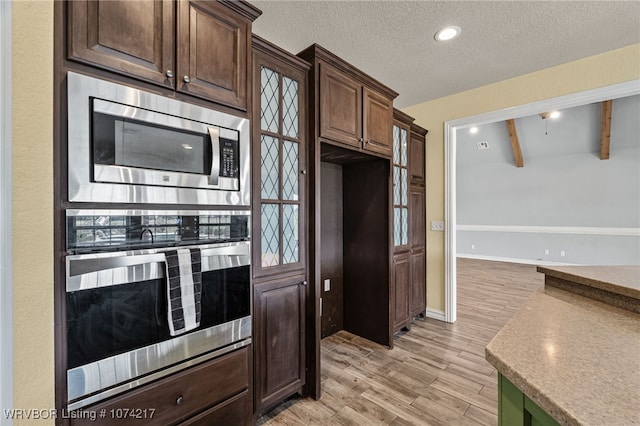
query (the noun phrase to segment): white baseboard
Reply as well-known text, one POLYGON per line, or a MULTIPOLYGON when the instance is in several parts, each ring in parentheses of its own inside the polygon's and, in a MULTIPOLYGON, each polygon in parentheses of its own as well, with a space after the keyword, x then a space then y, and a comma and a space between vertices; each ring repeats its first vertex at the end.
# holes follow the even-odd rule
POLYGON ((472 254, 457 253, 455 257, 462 258, 495 261, 501 262, 514 263, 534 265, 549 266, 574 266, 578 264, 563 262, 556 262, 539 260, 525 259, 514 258, 510 258, 495 256, 476 255, 472 254))
POLYGON ((438 320, 445 322, 445 314, 443 311, 437 310, 431 308, 427 308, 426 311, 425 315, 426 317, 438 320))

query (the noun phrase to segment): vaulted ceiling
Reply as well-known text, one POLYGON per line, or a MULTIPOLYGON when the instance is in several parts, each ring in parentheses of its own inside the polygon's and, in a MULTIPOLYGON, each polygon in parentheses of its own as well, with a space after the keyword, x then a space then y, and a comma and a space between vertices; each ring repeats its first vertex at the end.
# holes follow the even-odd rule
POLYGON ((264 12, 254 23, 253 32, 293 53, 297 53, 312 43, 318 43, 400 93, 394 105, 401 108, 640 42, 640 1, 387 1, 303 0, 293 1, 271 0, 250 0, 264 12), (433 37, 437 30, 448 25, 457 25, 463 30, 458 38, 449 42, 436 42, 433 37))
MULTIPOLYGON (((583 158, 587 155, 601 158, 603 104, 599 102, 559 111, 559 117, 543 119, 538 114, 513 120, 514 126, 522 156, 522 166, 526 168, 528 163, 535 162, 545 157, 566 157, 569 162, 574 158, 583 158)), ((458 129, 456 136, 457 167, 473 167, 481 164, 506 163, 517 166, 509 130, 505 120, 478 126, 476 133, 471 133, 469 128, 458 129)), ((628 155, 633 151, 636 156, 640 147, 640 94, 612 100, 610 113, 604 115, 611 117, 609 131, 609 146, 608 153, 611 158, 628 155)))

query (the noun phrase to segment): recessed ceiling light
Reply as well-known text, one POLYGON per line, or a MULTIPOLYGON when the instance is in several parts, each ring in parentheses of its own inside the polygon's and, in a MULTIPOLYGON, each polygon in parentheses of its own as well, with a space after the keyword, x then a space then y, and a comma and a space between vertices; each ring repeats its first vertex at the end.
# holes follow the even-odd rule
POLYGON ((460 27, 454 26, 449 26, 444 28, 443 28, 436 33, 434 37, 436 41, 447 41, 452 39, 458 36, 461 31, 460 27))
POLYGON ((478 128, 475 126, 474 126, 470 128, 469 131, 472 134, 476 134, 478 132, 478 128))
POLYGON ((540 115, 542 119, 550 119, 548 118, 554 119, 558 118, 560 116, 560 112, 558 111, 553 111, 549 112, 545 112, 538 114, 540 115))

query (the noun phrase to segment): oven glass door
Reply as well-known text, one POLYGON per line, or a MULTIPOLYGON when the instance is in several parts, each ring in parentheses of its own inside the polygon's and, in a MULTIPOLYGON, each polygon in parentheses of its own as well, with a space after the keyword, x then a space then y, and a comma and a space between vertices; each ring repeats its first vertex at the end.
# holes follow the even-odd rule
POLYGON ((247 340, 251 337, 250 286, 250 242, 240 242, 195 246, 201 251, 202 282, 200 326, 186 333, 171 337, 168 320, 167 284, 163 251, 156 249, 111 253, 74 255, 67 257, 67 289, 66 296, 68 401, 76 401, 113 387, 138 380, 143 377, 181 363, 247 340))
MULTIPOLYGON (((70 369, 157 343, 172 339, 169 330, 167 316, 167 300, 166 279, 157 279, 84 290, 67 293, 67 362, 70 369)), ((202 273, 201 318, 200 326, 194 332, 242 318, 249 315, 249 265, 202 273)))

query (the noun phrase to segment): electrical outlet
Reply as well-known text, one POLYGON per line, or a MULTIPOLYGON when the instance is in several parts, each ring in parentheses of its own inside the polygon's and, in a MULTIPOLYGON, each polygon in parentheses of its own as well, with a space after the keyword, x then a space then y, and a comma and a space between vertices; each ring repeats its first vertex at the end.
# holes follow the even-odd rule
POLYGON ((480 141, 482 142, 477 142, 477 149, 480 150, 489 149, 489 145, 488 141, 480 141))
POLYGON ((445 226, 443 221, 431 221, 431 230, 434 231, 443 231, 445 230, 445 226))
POLYGON ((566 251, 562 250, 560 252, 560 256, 563 257, 564 257, 566 253, 564 252, 566 251))
POLYGON ((471 244, 471 249, 474 250, 475 250, 475 244, 471 244))
POLYGON ((544 252, 545 255, 549 255, 550 251, 549 253, 549 249, 545 249, 544 252))
POLYGON ((324 282, 324 291, 326 292, 330 291, 331 283, 330 284, 330 279, 325 279, 324 282))

